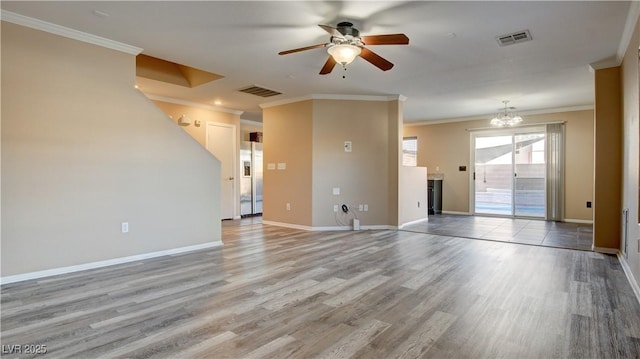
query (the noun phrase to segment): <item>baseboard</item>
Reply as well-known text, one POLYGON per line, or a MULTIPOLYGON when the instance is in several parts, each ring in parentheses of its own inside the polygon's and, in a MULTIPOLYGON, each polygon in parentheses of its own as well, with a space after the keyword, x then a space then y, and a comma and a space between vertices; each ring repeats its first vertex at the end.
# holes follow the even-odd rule
POLYGON ((388 225, 363 225, 362 224, 361 229, 366 230, 397 230, 398 228, 398 226, 388 225))
POLYGON ((601 247, 592 246, 592 250, 595 252, 606 254, 608 254, 617 255, 619 252, 619 250, 615 248, 611 248, 601 247))
POLYGON ((183 253, 209 248, 219 247, 224 244, 220 241, 206 243, 171 249, 118 258, 64 267, 15 275, 8 276, 0 278, 1 285, 35 279, 76 272, 86 270, 99 268, 141 260, 158 257, 183 253))
POLYGON ((262 223, 262 224, 283 227, 287 228, 303 230, 307 231, 311 231, 312 227, 308 226, 279 222, 264 220, 263 218, 262 223))
POLYGON ((474 214, 467 212, 449 211, 444 211, 443 209, 442 214, 457 215, 464 215, 469 216, 474 214))
POLYGON ((423 218, 416 220, 412 221, 401 224, 398 228, 401 229, 405 227, 406 226, 417 224, 427 221, 428 221, 428 217, 424 218, 423 218))
MULTIPOLYGON (((282 227, 302 230, 309 231, 349 231, 353 230, 353 226, 317 226, 313 227, 295 224, 284 223, 280 222, 268 221, 263 220, 262 223, 268 225, 272 225, 282 227)), ((398 228, 396 226, 386 225, 361 225, 361 230, 394 230, 398 228)))
POLYGON ((640 303, 640 287, 639 283, 634 276, 626 260, 620 251, 618 251, 617 255, 622 267, 625 274, 639 303, 640 303))
POLYGON ((588 220, 574 219, 570 219, 566 218, 561 221, 563 222, 571 223, 584 224, 593 224, 593 220, 588 220))

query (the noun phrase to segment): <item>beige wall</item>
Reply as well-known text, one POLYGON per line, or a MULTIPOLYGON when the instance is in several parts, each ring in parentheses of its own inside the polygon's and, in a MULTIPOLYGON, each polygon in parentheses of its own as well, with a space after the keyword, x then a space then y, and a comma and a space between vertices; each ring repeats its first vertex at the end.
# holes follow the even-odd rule
POLYGON ((171 117, 172 121, 177 124, 180 116, 184 114, 191 119, 192 123, 187 126, 179 126, 205 148, 206 145, 206 122, 212 122, 223 123, 236 126, 236 132, 238 136, 236 143, 240 141, 240 115, 220 111, 216 111, 200 107, 177 104, 154 100, 153 103, 161 109, 166 114, 171 117), (195 126, 195 120, 201 120, 200 126, 195 126))
POLYGON ((594 163, 594 246, 602 248, 620 248, 621 203, 622 169, 622 115, 620 67, 595 70, 595 103, 594 130, 595 136, 594 163))
MULTIPOLYGON (((488 120, 477 120, 425 125, 404 125, 404 137, 414 136, 418 137, 418 166, 427 167, 431 173, 444 173, 443 190, 443 210, 450 212, 469 213, 470 177, 472 175, 470 163, 470 133, 468 129, 488 127, 488 120), (457 169, 462 165, 467 166, 468 171, 462 172, 457 169)), ((592 220, 591 209, 586 208, 586 201, 591 201, 593 194, 593 110, 566 112, 524 116, 526 124, 566 121, 566 147, 565 202, 564 214, 566 219, 583 220, 592 220)))
POLYGON ((427 169, 423 167, 400 166, 399 179, 399 224, 401 225, 427 218, 428 205, 427 198, 427 169))
MULTIPOLYGON (((206 149, 207 123, 223 123, 235 126, 236 138, 235 142, 236 144, 235 152, 236 156, 236 166, 237 172, 234 177, 235 185, 234 189, 240 189, 240 179, 241 181, 239 159, 241 134, 240 127, 240 115, 226 112, 218 111, 196 106, 190 106, 154 100, 153 103, 165 113, 174 123, 178 124, 180 116, 185 115, 191 120, 191 124, 187 125, 179 125, 182 129, 198 142, 202 147, 206 149), (200 125, 196 126, 195 121, 200 120, 200 125)), ((234 214, 234 218, 240 218, 240 191, 236 190, 234 194, 235 207, 234 214)))
POLYGON ((2 134, 2 245, 2 277, 218 241, 221 237, 219 205, 219 163, 195 141, 173 123, 144 96, 134 89, 135 57, 130 55, 11 24, 2 22, 2 134), (130 232, 124 235, 120 232, 120 222, 129 222, 130 232))
POLYGON ((369 211, 357 212, 362 226, 389 224, 390 206, 389 189, 389 172, 396 174, 387 159, 390 149, 388 108, 391 102, 381 101, 329 100, 313 100, 313 227, 328 227, 337 225, 332 206, 345 204, 356 207, 360 204, 368 204, 369 211), (344 141, 352 141, 352 152, 344 152, 344 141), (333 195, 333 187, 340 188, 340 195, 333 195))
POLYGON ((623 166, 622 207, 630 209, 629 218, 630 222, 629 229, 629 237, 627 262, 634 276, 636 287, 640 286, 640 231, 638 207, 638 187, 640 183, 639 174, 639 161, 640 151, 639 147, 640 89, 640 77, 638 59, 638 50, 640 46, 640 21, 636 20, 633 36, 627 49, 622 66, 623 112, 623 136, 624 140, 623 153, 623 166))
POLYGON ((264 152, 265 160, 264 183, 264 220, 316 228, 336 227, 345 224, 336 220, 333 206, 345 204, 353 208, 366 204, 370 210, 357 213, 362 226, 395 226, 398 222, 398 154, 401 107, 398 101, 314 99, 264 109, 264 152), (287 167, 284 171, 266 169, 267 164, 285 162, 287 167), (352 141, 352 152, 344 152, 344 141, 352 141), (340 195, 333 195, 333 188, 340 188, 340 195), (291 211, 286 211, 286 203, 291 203, 291 211))
POLYGON ((402 157, 403 117, 403 101, 390 101, 388 108, 388 127, 389 149, 387 153, 389 170, 387 175, 389 185, 387 194, 389 206, 388 217, 388 223, 393 226, 398 226, 401 224, 399 214, 400 196, 399 181, 399 173, 402 162, 402 157))
POLYGON ((312 161, 313 105, 312 101, 304 101, 295 103, 263 109, 263 127, 264 131, 263 142, 263 220, 309 227, 312 223, 312 161), (269 163, 276 165, 280 163, 286 164, 286 170, 269 170, 267 167, 269 163), (290 210, 286 209, 286 203, 290 203, 290 210))

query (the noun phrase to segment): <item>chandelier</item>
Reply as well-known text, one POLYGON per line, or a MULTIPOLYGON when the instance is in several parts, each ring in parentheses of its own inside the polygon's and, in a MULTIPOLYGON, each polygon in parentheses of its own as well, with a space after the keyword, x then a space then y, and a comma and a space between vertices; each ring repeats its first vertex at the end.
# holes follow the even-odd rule
POLYGON ((491 125, 497 127, 514 126, 522 122, 524 120, 519 115, 515 115, 510 111, 516 109, 513 107, 508 107, 507 105, 510 101, 504 99, 504 110, 491 120, 491 125))

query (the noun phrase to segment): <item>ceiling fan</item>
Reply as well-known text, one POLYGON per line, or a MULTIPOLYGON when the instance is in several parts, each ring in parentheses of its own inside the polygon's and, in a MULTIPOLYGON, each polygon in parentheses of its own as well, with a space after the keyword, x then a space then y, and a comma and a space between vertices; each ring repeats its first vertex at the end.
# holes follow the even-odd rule
POLYGON ((405 34, 396 34, 365 36, 360 36, 358 29, 354 28, 352 23, 348 22, 339 22, 336 28, 325 25, 317 25, 331 35, 330 42, 280 52, 279 55, 284 55, 319 48, 327 48, 329 56, 320 72, 321 75, 329 74, 338 62, 346 69, 346 65, 350 63, 358 56, 364 59, 380 69, 384 71, 389 70, 395 65, 364 46, 371 45, 408 45, 409 39, 405 34))

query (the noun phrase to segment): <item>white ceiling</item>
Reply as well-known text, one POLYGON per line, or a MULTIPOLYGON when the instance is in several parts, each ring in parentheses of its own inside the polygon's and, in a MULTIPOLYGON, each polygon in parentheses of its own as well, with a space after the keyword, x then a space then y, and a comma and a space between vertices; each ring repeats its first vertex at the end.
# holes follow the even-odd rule
POLYGON ((259 104, 315 94, 374 95, 403 95, 407 97, 404 108, 405 122, 412 122, 489 115, 498 111, 505 99, 520 112, 593 105, 593 75, 589 70, 589 64, 616 58, 630 10, 630 2, 540 2, 517 1, 507 2, 483 1, 461 2, 392 1, 284 1, 110 2, 82 1, 60 2, 1 2, 2 9, 142 48, 145 54, 223 75, 223 79, 191 89, 140 78, 137 82, 143 92, 211 105, 215 99, 221 100, 224 108, 244 111, 242 119, 261 120, 259 104), (341 67, 337 66, 331 74, 324 76, 318 74, 328 55, 323 48, 279 57, 279 51, 327 42, 330 36, 316 24, 334 25, 345 20, 353 22, 363 35, 404 33, 411 39, 408 46, 369 46, 374 51, 396 65, 385 73, 360 58, 347 67, 345 80, 341 67), (526 29, 530 30, 533 41, 505 47, 498 46, 495 36, 526 29), (265 99, 236 91, 253 83, 284 94, 265 99), (105 17, 95 14, 94 10, 109 14, 105 17))

